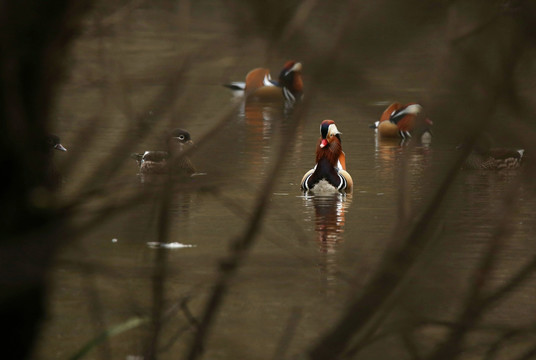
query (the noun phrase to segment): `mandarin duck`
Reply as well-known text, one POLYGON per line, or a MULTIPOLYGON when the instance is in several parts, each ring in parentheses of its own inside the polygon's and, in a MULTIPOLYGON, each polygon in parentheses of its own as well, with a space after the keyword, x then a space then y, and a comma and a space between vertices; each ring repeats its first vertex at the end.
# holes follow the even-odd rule
POLYGON ((269 69, 263 68, 257 68, 250 71, 246 76, 245 82, 233 82, 224 86, 244 94, 249 99, 260 101, 273 101, 283 99, 288 102, 294 103, 302 98, 303 94, 303 83, 301 74, 302 64, 294 61, 287 61, 280 73, 277 81, 272 80, 269 69))
POLYGON ((184 129, 176 128, 169 133, 166 141, 167 151, 146 151, 143 153, 135 153, 130 156, 137 161, 140 174, 162 174, 171 171, 178 174, 183 173, 190 175, 196 172, 195 168, 188 157, 179 155, 187 147, 193 145, 191 138, 190 133, 184 129))
POLYGON ((498 148, 493 148, 484 152, 473 150, 466 160, 463 167, 466 169, 482 169, 491 170, 512 169, 517 168, 521 165, 525 150, 521 149, 516 150, 512 149, 498 148))
MULTIPOLYGON (((487 132, 477 140, 464 162, 463 169, 475 169, 494 170, 511 169, 518 168, 522 162, 524 154, 524 149, 517 149, 493 147, 492 146, 493 141, 487 132)), ((464 145, 459 145, 458 149, 464 147, 464 145)))
POLYGON ((421 119, 419 116, 423 109, 421 105, 413 103, 403 105, 397 102, 395 102, 388 107, 382 114, 380 120, 375 123, 372 127, 376 128, 381 137, 406 139, 412 137, 412 133, 418 131, 420 136, 425 134, 430 135, 430 131, 428 127, 433 124, 431 120, 427 118, 421 119))
POLYGON ((320 126, 320 131, 321 135, 316 146, 316 165, 304 175, 301 181, 301 188, 305 191, 314 191, 318 187, 324 188, 324 184, 329 188, 341 191, 351 192, 353 185, 353 181, 351 176, 346 170, 345 154, 342 150, 340 133, 333 120, 323 120, 320 126))

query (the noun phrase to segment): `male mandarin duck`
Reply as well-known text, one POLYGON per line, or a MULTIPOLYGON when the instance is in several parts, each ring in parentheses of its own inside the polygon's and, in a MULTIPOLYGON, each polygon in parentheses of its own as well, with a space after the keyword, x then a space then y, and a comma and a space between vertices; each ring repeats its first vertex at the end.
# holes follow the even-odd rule
POLYGON ((246 82, 233 82, 224 86, 236 91, 243 91, 245 96, 249 99, 260 100, 269 100, 273 101, 283 99, 289 102, 294 102, 300 100, 303 95, 303 83, 301 74, 302 64, 294 61, 287 61, 280 73, 277 81, 272 80, 269 69, 263 68, 257 68, 250 71, 246 76, 246 82))
POLYGON ((403 105, 397 102, 395 102, 388 107, 382 114, 380 120, 376 122, 374 127, 377 128, 379 134, 383 137, 400 138, 404 139, 411 138, 412 134, 417 128, 421 128, 421 134, 426 132, 429 133, 429 131, 426 127, 433 124, 429 118, 421 119, 417 118, 422 111, 422 106, 414 103, 403 105))
POLYGON ((320 130, 321 136, 318 141, 316 149, 316 163, 315 167, 307 172, 303 177, 301 181, 301 188, 305 191, 315 191, 315 187, 322 183, 323 180, 336 190, 350 192, 353 187, 353 181, 351 176, 346 170, 345 154, 342 150, 340 133, 333 120, 325 120, 321 122, 320 130))
POLYGON ((162 174, 171 171, 175 173, 185 173, 190 175, 196 172, 195 168, 189 159, 185 156, 179 157, 180 153, 188 146, 194 145, 190 135, 188 131, 178 128, 176 128, 169 133, 166 141, 167 151, 146 151, 142 154, 137 152, 131 155, 138 163, 140 174, 162 174))

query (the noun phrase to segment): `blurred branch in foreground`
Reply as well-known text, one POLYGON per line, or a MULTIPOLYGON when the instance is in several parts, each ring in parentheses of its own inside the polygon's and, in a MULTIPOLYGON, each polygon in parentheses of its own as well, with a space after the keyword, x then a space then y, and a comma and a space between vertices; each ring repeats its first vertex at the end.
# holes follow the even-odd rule
POLYGON ((2 26, 0 45, 1 88, 0 93, 0 148, 2 171, 5 176, 0 197, 2 205, 0 212, 0 253, 2 257, 0 264, 0 316, 5 330, 1 345, 7 358, 24 359, 32 349, 36 333, 43 315, 44 297, 47 291, 45 280, 50 261, 57 248, 59 233, 67 225, 56 217, 54 191, 57 184, 50 176, 51 156, 43 141, 50 127, 51 108, 60 82, 65 72, 64 59, 74 38, 80 29, 82 18, 89 8, 89 1, 59 1, 44 2, 37 1, 23 2, 2 1, 0 19, 2 26))
MULTIPOLYGON (((391 296, 397 296, 397 289, 402 285, 410 269, 425 255, 422 251, 431 240, 431 234, 437 222, 436 218, 468 153, 461 150, 426 206, 411 218, 398 225, 393 232, 392 248, 388 251, 376 272, 358 297, 354 299, 337 324, 313 346, 309 353, 310 359, 335 359, 358 356, 359 350, 366 346, 369 327, 376 317, 385 317, 384 312, 390 312, 385 304, 392 303, 391 296), (349 346, 356 337, 358 346, 349 346)), ((517 91, 511 84, 518 68, 518 60, 526 56, 527 40, 518 30, 527 27, 528 23, 516 24, 508 19, 503 24, 503 14, 497 8, 497 14, 490 20, 452 43, 450 58, 454 58, 459 67, 449 69, 453 79, 444 81, 455 87, 457 95, 449 97, 450 102, 462 99, 471 103, 463 112, 442 110, 445 119, 451 119, 453 128, 463 122, 464 143, 473 144, 484 129, 488 128, 498 109, 498 104, 511 96, 511 91, 517 91), (504 25, 509 28, 508 36, 497 41, 493 38, 499 31, 504 35, 504 25), (490 53, 493 59, 491 63, 486 61, 490 53)), ((481 302, 479 294, 493 265, 493 260, 508 235, 507 228, 513 219, 506 215, 499 224, 488 251, 474 275, 473 286, 470 290, 474 293, 462 309, 456 325, 444 341, 426 358, 433 359, 455 359, 462 353, 464 341, 487 308, 484 304, 490 305, 489 301, 481 302)), ((502 213, 510 215, 514 213, 515 203, 509 200, 502 213)), ((532 260, 522 274, 529 275, 534 271, 532 260)), ((507 287, 513 289, 520 282, 512 279, 507 287)), ((409 352, 417 346, 412 342, 408 348, 409 352)), ((517 197, 514 191, 508 199, 517 197)), ((501 292, 501 296, 506 296, 508 292, 501 292)), ((451 5, 455 12, 457 5, 451 5)), ((398 191, 410 192, 403 188, 398 191)))
MULTIPOLYGON (((72 156, 64 163, 68 174, 86 170, 65 203, 56 201, 55 184, 47 178, 50 157, 42 149, 41 140, 50 127, 50 110, 66 65, 67 50, 80 26, 89 4, 58 1, 22 5, 4 0, 2 11, 2 100, 0 130, 0 152, 7 185, 2 189, 0 281, 2 285, 0 314, 10 335, 3 344, 10 358, 25 358, 30 351, 43 313, 46 275, 61 238, 72 238, 89 232, 150 198, 156 205, 144 215, 157 220, 150 236, 160 244, 168 242, 171 226, 186 223, 183 213, 170 218, 175 194, 209 192, 233 217, 245 220, 239 234, 230 238, 231 250, 224 256, 215 253, 220 265, 206 289, 192 291, 192 307, 182 287, 170 296, 174 272, 190 270, 170 261, 171 254, 163 246, 150 254, 150 266, 142 269, 137 262, 127 276, 124 268, 97 262, 69 263, 89 279, 86 290, 95 337, 75 355, 82 357, 117 334, 143 327, 142 351, 147 360, 181 352, 187 359, 197 359, 208 353, 217 318, 225 314, 226 299, 259 238, 280 172, 296 145, 295 133, 303 132, 303 124, 321 115, 307 113, 320 95, 335 98, 350 89, 357 108, 368 102, 367 90, 394 94, 404 80, 418 80, 421 68, 405 74, 403 53, 446 41, 450 50, 439 67, 436 91, 429 94, 431 113, 437 114, 445 143, 463 141, 468 145, 452 159, 430 197, 418 208, 411 209, 409 167, 399 173, 399 220, 393 221, 392 240, 381 261, 366 277, 367 286, 351 289, 349 304, 331 330, 318 323, 312 334, 324 333, 313 345, 300 339, 301 326, 311 314, 298 306, 279 316, 281 330, 269 353, 255 353, 260 358, 287 358, 299 353, 312 359, 360 358, 366 349, 393 336, 400 340, 404 352, 414 359, 454 359, 477 346, 466 340, 475 333, 493 332, 495 338, 482 346, 489 359, 497 358, 503 346, 534 333, 534 326, 493 326, 482 323, 486 313, 534 275, 536 258, 530 258, 498 285, 491 281, 516 215, 518 187, 531 186, 535 171, 533 155, 503 202, 502 213, 492 218, 494 229, 469 280, 470 286, 452 318, 417 317, 392 327, 386 322, 411 281, 414 269, 427 260, 429 247, 441 236, 440 219, 462 164, 483 130, 506 129, 531 155, 536 153, 534 138, 534 99, 522 89, 530 80, 522 77, 534 58, 536 8, 531 1, 499 1, 483 4, 470 0, 453 2, 396 1, 323 3, 315 0, 283 2, 271 1, 225 1, 244 52, 255 50, 249 57, 269 64, 271 58, 302 56, 307 70, 306 101, 284 120, 286 133, 271 144, 273 152, 261 155, 269 166, 258 174, 258 188, 240 178, 238 188, 247 182, 248 202, 235 193, 218 195, 220 179, 196 183, 172 183, 171 178, 154 187, 138 187, 128 194, 119 178, 126 156, 137 144, 174 123, 207 116, 202 136, 196 138, 196 147, 179 155, 188 156, 223 138, 227 141, 206 157, 215 163, 225 148, 227 159, 213 167, 231 179, 226 163, 234 163, 245 150, 231 145, 246 125, 236 120, 239 104, 210 107, 211 116, 201 111, 207 103, 188 104, 192 98, 208 96, 207 88, 216 86, 235 59, 223 50, 228 46, 213 28, 183 41, 193 26, 212 26, 212 18, 204 13, 221 9, 209 1, 205 8, 187 0, 150 2, 134 0, 98 5, 112 9, 111 15, 95 12, 94 33, 88 48, 97 47, 87 81, 101 92, 89 105, 114 108, 122 121, 113 122, 105 113, 85 118, 75 137, 89 158, 94 155, 87 148, 107 143, 112 145, 100 165, 87 170, 83 157, 72 156), (93 276, 112 277, 126 284, 129 277, 143 277, 145 271, 150 274, 149 299, 140 316, 126 316, 112 327, 93 276), (139 50, 130 30, 136 21, 128 18, 140 8, 150 16, 159 5, 167 14, 152 21, 181 31, 170 35, 160 31, 149 32, 150 20, 136 18, 140 31, 148 34, 139 50), (395 63, 400 71, 387 90, 380 85, 387 64, 395 63), (443 329, 441 336, 424 343, 417 333, 428 325, 443 329), (215 70, 197 83, 189 82, 192 73, 203 71, 202 64, 212 61, 215 70), (142 66, 126 68, 134 52, 148 51, 142 66), (107 139, 106 126, 122 128, 107 139), (157 39, 168 35, 172 40, 156 47, 157 39), (147 66, 156 53, 166 58, 147 66), (495 120, 505 112, 510 118, 502 124, 495 120), (131 95, 131 88, 145 86, 144 91, 131 95), (108 36, 122 26, 122 36, 108 36), (167 335, 164 325, 173 327, 172 336, 167 335), (231 136, 220 136, 229 125, 231 136), (173 318, 181 308, 184 319, 173 318), (428 31, 436 34, 427 40, 428 31), (196 111, 183 111, 190 106, 196 111)), ((344 117, 342 101, 330 104, 318 113, 344 117)), ((116 355, 110 342, 99 355, 104 358, 116 355)), ((532 357, 535 349, 528 345, 518 358, 532 357)), ((421 62, 430 68, 436 65, 433 59, 421 62)), ((246 347, 243 340, 238 338, 236 347, 246 347)), ((267 235, 280 235, 271 228, 267 235)), ((345 286, 353 283, 345 275, 345 286)))

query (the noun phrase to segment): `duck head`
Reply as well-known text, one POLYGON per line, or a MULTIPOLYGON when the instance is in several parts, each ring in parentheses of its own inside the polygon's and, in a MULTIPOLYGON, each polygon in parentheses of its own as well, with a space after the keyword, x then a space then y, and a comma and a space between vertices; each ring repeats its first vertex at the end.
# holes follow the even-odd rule
POLYGON ((291 61, 287 61, 284 66, 278 78, 279 84, 283 89, 285 97, 289 100, 295 101, 300 99, 302 95, 303 89, 303 83, 301 75, 302 65, 300 62, 291 61))
POLYGON ((60 142, 60 138, 57 136, 52 134, 48 134, 50 135, 47 135, 45 141, 46 139, 47 148, 66 152, 67 150, 60 142))
POLYGON ((317 150, 316 155, 316 160, 317 164, 322 158, 327 158, 334 167, 337 163, 342 152, 341 138, 340 135, 341 133, 338 129, 333 120, 323 120, 320 126, 320 130, 321 136, 318 142, 317 150))
POLYGON ((340 144, 341 140, 340 136, 341 132, 337 128, 333 120, 325 120, 321 123, 320 130, 321 134, 321 138, 320 147, 323 148, 328 145, 334 141, 338 141, 340 144))
POLYGON ((170 132, 167 143, 169 153, 177 153, 184 150, 184 147, 187 146, 193 145, 193 141, 192 141, 190 133, 186 130, 177 128, 170 132))

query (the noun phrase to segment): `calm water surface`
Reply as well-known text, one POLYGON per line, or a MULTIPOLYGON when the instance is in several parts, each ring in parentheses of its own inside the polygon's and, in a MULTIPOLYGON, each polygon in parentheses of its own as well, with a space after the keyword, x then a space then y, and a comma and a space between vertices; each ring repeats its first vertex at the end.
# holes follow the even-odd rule
MULTIPOLYGON (((369 127, 393 98, 384 93, 358 102, 352 92, 333 94, 317 91, 303 125, 296 129, 280 106, 266 105, 239 106, 216 136, 193 153, 191 159, 202 174, 186 181, 185 186, 166 195, 171 199, 168 243, 181 243, 188 247, 167 250, 167 277, 165 283, 166 310, 186 299, 189 310, 198 317, 217 275, 219 262, 229 253, 229 242, 243 233, 257 197, 286 133, 292 132, 293 148, 278 174, 263 225, 248 258, 234 280, 212 330, 205 359, 271 359, 284 338, 290 341, 289 355, 302 353, 338 319, 349 298, 360 293, 394 238, 393 229, 402 210, 397 206, 402 195, 408 200, 409 212, 418 212, 427 201, 430 186, 437 186, 440 173, 449 166, 456 144, 442 143, 439 129, 430 147, 380 141, 369 127), (298 186, 303 174, 314 165, 314 153, 321 120, 334 119, 342 133, 342 143, 355 184, 353 194, 326 196, 303 195, 298 186), (407 164, 407 189, 401 196, 401 164, 407 164), (202 190, 187 188, 202 184, 202 190), (291 325, 290 335, 284 330, 291 325)), ((157 241, 159 196, 149 194, 146 200, 104 221, 63 248, 50 279, 53 284, 48 313, 36 359, 66 358, 104 330, 138 316, 150 315, 152 296, 152 270, 157 251, 149 244, 157 241)), ((415 317, 446 319, 457 313, 475 267, 481 257, 501 215, 502 199, 516 181, 516 173, 463 172, 456 178, 438 220, 439 226, 425 254, 412 271, 411 280, 402 287, 399 301, 392 307, 387 324, 415 317)), ((127 88, 104 77, 105 85, 84 82, 85 77, 100 77, 98 69, 85 64, 80 52, 97 43, 82 39, 75 51, 76 64, 57 111, 57 126, 69 156, 78 157, 65 181, 65 197, 75 195, 81 179, 102 166, 102 162, 125 133, 133 132, 128 119, 105 94, 110 91, 128 95, 133 116, 147 110, 136 104, 158 91, 145 81, 135 91, 136 73, 121 75, 134 80, 127 88), (100 107, 100 120, 88 131, 87 124, 95 113, 95 107, 100 107), (90 140, 80 142, 80 130, 85 128, 90 140)), ((194 141, 215 124, 215 115, 232 102, 231 96, 220 84, 226 80, 221 74, 229 69, 225 57, 203 65, 211 74, 196 69, 186 93, 173 112, 153 107, 146 117, 154 136, 145 137, 118 156, 124 159, 107 185, 122 191, 138 192, 152 185, 141 181, 129 152, 158 149, 163 131, 178 126, 189 129, 194 141)), ((517 194, 519 208, 507 243, 503 243, 492 285, 503 283, 534 252, 533 239, 534 197, 523 187, 517 194)), ((162 359, 179 359, 193 333, 186 331, 188 319, 179 311, 172 311, 163 327, 162 359)), ((524 322, 526 313, 534 313, 535 282, 529 282, 489 315, 491 320, 524 322)), ((93 359, 110 353, 110 358, 122 359, 143 354, 145 329, 140 327, 115 336, 108 347, 93 350, 86 358, 93 359)), ((171 42, 148 33, 131 44, 113 49, 113 41, 101 44, 107 51, 136 56, 139 43, 151 44, 152 52, 163 51, 171 42)), ((388 339, 369 346, 362 357, 369 359, 403 358, 398 341, 388 339)), ((414 96, 414 89, 400 89, 403 98, 414 96)), ((113 190, 105 198, 116 199, 113 190)), ((152 66, 150 53, 145 66, 152 66)), ((198 38, 209 35, 200 31, 198 38)), ((249 67, 239 67, 244 74, 249 67)))

